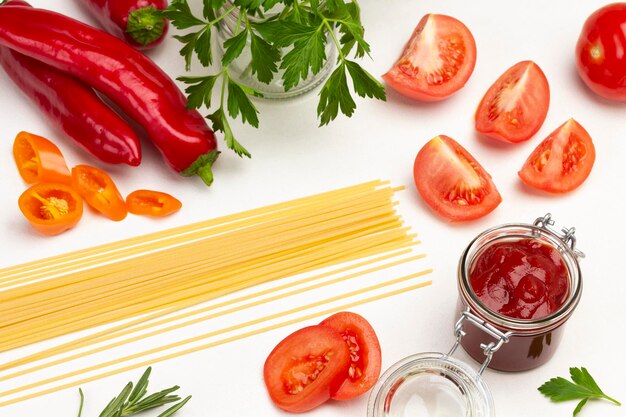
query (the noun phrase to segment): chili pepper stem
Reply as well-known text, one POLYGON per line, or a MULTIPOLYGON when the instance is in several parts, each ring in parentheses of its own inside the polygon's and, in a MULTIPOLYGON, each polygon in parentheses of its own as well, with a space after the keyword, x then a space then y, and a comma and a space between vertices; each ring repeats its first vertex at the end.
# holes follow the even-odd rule
POLYGON ((164 19, 160 11, 151 5, 134 10, 128 14, 128 18, 126 32, 136 41, 143 46, 145 46, 159 39, 163 33, 164 27, 164 19))
POLYGON ((187 168, 180 173, 184 176, 189 176, 198 175, 208 187, 213 183, 212 165, 215 161, 219 155, 219 151, 214 150, 208 153, 204 154, 199 157, 187 168))

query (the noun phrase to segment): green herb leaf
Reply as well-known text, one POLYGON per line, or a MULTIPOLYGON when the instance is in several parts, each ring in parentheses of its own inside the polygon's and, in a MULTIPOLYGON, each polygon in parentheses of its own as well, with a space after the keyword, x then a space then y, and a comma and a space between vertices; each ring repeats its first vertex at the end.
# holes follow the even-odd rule
POLYGON ((173 0, 168 8, 163 11, 163 16, 170 20, 171 24, 178 29, 187 29, 196 26, 206 24, 203 20, 196 18, 191 11, 189 6, 186 0, 173 0))
POLYGON ((199 108, 205 105, 208 109, 211 106, 212 92, 217 79, 219 75, 208 75, 210 76, 198 77, 180 77, 176 79, 190 85, 185 90, 188 99, 187 106, 189 108, 199 108))
POLYGON ((211 44, 211 26, 206 25, 201 31, 197 32, 194 40, 195 44, 193 49, 195 52, 201 64, 205 67, 212 65, 213 61, 212 51, 211 44))
POLYGON ((385 101, 386 97, 385 90, 382 84, 355 62, 346 60, 346 65, 353 82, 354 91, 360 96, 374 98, 385 101))
POLYGON ((193 55, 195 47, 197 37, 197 33, 190 33, 185 35, 174 35, 173 37, 179 41, 184 44, 183 48, 179 51, 180 55, 184 57, 185 61, 185 67, 188 72, 191 66, 191 62, 193 55))
MULTIPOLYGON (((104 409, 101 413, 99 417, 130 417, 147 410, 159 407, 168 404, 179 401, 180 397, 168 394, 179 389, 178 385, 145 397, 147 390, 151 369, 149 366, 133 388, 133 383, 129 382, 123 389, 118 396, 113 398, 104 409)), ((188 402, 191 397, 191 395, 182 401, 168 409, 159 415, 159 417, 170 417, 184 405, 188 402)), ((79 389, 81 399, 78 417, 81 417, 84 400, 83 391, 79 389)))
POLYGON ((343 62, 340 66, 335 69, 320 91, 320 100, 317 109, 318 116, 320 117, 320 126, 325 125, 336 118, 340 109, 348 118, 352 115, 356 107, 356 105, 350 93, 345 72, 346 66, 343 62))
POLYGON ((186 404, 191 398, 191 396, 187 396, 184 400, 168 409, 164 412, 158 415, 160 416, 157 417, 169 417, 171 416, 186 404))
POLYGON ((285 90, 286 92, 296 86, 300 81, 307 78, 310 70, 313 74, 317 74, 323 66, 326 59, 325 45, 326 39, 322 31, 313 31, 307 39, 297 41, 294 45, 293 49, 284 56, 280 67, 285 70, 282 77, 285 90))
POLYGON ((82 389, 79 388, 80 401, 78 415, 77 417, 81 417, 84 404, 84 394, 82 390, 82 389))
POLYGON ((233 150, 235 153, 241 157, 245 156, 249 158, 251 157, 251 154, 236 140, 234 136, 231 128, 226 118, 226 116, 222 107, 220 107, 217 111, 207 116, 208 119, 212 121, 212 125, 214 130, 218 131, 222 131, 224 134, 224 139, 226 143, 228 148, 233 150))
POLYGON ((235 36, 229 39, 224 42, 224 47, 225 51, 222 60, 222 66, 226 67, 235 59, 240 56, 247 42, 248 33, 246 29, 235 36))
POLYGON ((248 123, 254 127, 258 127, 259 121, 257 115, 258 111, 239 84, 236 83, 229 78, 228 85, 228 98, 227 105, 228 111, 231 117, 236 118, 240 113, 243 122, 248 123))
POLYGON ((251 57, 252 55, 251 65, 253 74, 256 74, 258 80, 264 83, 269 83, 273 79, 274 75, 278 70, 277 64, 281 58, 279 50, 253 32, 250 32, 251 36, 251 57))
POLYGON ((581 400, 575 409, 573 415, 577 415, 589 399, 605 399, 614 403, 619 406, 621 405, 618 401, 604 394, 595 381, 584 367, 580 368, 570 368, 570 372, 573 382, 561 377, 552 378, 537 389, 543 394, 555 402, 574 400, 581 400))

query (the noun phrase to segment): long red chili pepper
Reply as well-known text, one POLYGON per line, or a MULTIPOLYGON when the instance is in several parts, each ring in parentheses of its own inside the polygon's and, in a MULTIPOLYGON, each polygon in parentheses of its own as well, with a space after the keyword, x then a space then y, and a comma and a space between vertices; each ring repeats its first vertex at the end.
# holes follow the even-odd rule
MULTIPOLYGON (((0 47, 0 64, 13 81, 42 111, 54 126, 65 133, 90 153, 104 162, 115 164, 123 163, 134 166, 139 165, 141 160, 140 142, 136 134, 127 123, 104 103, 88 85, 47 65, 4 47, 0 47)), ((27 2, 20 0, 11 0, 3 4, 7 6, 30 6, 27 2)))
POLYGON ((187 109, 185 97, 170 78, 148 58, 122 41, 106 33, 68 17, 48 10, 3 5, 0 9, 0 44, 76 76, 106 96, 143 127, 171 167, 184 175, 199 175, 207 185, 212 182, 211 166, 218 155, 215 136, 199 112, 187 109))
POLYGON ((160 15, 160 11, 167 8, 167 0, 81 0, 82 2, 105 31, 124 40, 131 45, 139 49, 147 49, 155 47, 163 41, 169 26, 168 21, 160 15))

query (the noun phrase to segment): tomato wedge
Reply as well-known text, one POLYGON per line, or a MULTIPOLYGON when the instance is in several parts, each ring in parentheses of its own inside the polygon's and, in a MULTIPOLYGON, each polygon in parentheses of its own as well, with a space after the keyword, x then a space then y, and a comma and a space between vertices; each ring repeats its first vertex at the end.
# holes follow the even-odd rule
POLYGON ((476 60, 476 44, 470 31, 462 22, 450 16, 434 14, 427 14, 420 21, 407 44, 401 56, 394 65, 383 77, 387 84, 396 91, 410 98, 420 101, 438 101, 450 96, 465 85, 473 71, 476 60))
POLYGON ((270 397, 276 406, 286 411, 293 412, 304 412, 316 407, 328 400, 334 394, 344 381, 351 363, 349 350, 341 335, 334 329, 324 326, 309 326, 292 333, 280 342, 269 355, 264 366, 264 380, 270 397))
POLYGON ((471 154, 453 139, 442 134, 430 140, 418 153, 414 163, 414 179, 418 191, 426 203, 438 214, 451 221, 467 221, 482 217, 494 210, 503 201, 490 176, 471 154))
POLYGON ((346 379, 338 390, 332 395, 332 399, 339 400, 348 400, 359 396, 367 392, 377 381, 381 371, 381 351, 380 344, 374 330, 367 320, 358 314, 350 312, 339 312, 322 321, 319 325, 331 327, 339 332, 349 349, 351 362, 346 379))
POLYGON ((548 111, 550 96, 549 84, 543 72, 538 65, 531 61, 523 61, 514 65, 498 78, 494 84, 490 87, 481 101, 475 114, 475 124, 476 130, 492 138, 507 142, 516 143, 528 140, 539 130, 545 119, 548 111))
POLYGON ((532 187, 551 193, 566 193, 580 186, 590 174, 595 160, 595 149, 591 138, 587 131, 574 119, 570 119, 548 136, 531 154, 524 164, 519 174, 523 182, 532 187))

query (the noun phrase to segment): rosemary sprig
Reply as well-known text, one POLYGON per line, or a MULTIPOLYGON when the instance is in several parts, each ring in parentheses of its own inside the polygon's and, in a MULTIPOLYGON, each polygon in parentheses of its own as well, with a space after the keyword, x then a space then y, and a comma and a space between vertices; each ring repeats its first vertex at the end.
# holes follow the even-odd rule
MULTIPOLYGON (((122 390, 119 395, 113 398, 99 415, 99 417, 127 417, 136 415, 144 411, 160 407, 168 404, 177 403, 161 413, 158 417, 170 417, 186 404, 192 396, 189 396, 182 400, 178 395, 172 395, 172 393, 178 390, 180 386, 175 386, 146 396, 151 369, 149 366, 134 386, 130 381, 122 390)), ((84 403, 84 396, 83 391, 79 388, 79 393, 81 398, 79 408, 78 417, 81 417, 84 403)))

